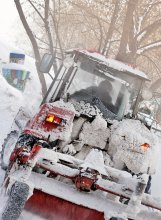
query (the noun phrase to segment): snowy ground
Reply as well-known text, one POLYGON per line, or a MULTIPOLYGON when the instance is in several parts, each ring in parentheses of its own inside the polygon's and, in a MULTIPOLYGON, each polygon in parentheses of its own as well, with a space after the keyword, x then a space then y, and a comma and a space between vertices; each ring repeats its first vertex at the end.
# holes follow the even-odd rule
MULTIPOLYGON (((27 82, 25 90, 23 93, 14 88, 7 83, 0 73, 0 123, 1 127, 0 138, 0 151, 4 139, 10 130, 13 120, 17 113, 20 107, 22 106, 26 108, 30 111, 35 111, 35 113, 38 108, 41 101, 41 90, 40 85, 37 74, 35 65, 35 61, 33 58, 26 56, 25 64, 25 68, 30 71, 30 80, 27 82)), ((8 62, 9 58, 9 53, 13 51, 17 50, 17 48, 13 48, 1 42, 0 43, 0 49, 1 53, 0 58, 2 62, 8 62)), ((32 219, 37 220, 36 216, 32 216, 32 215, 25 212, 24 212, 20 219, 26 220, 28 219, 32 219)), ((5 200, 6 199, 3 195, 3 193, 1 193, 0 200, 0 212, 2 211, 5 200)), ((4 171, 0 169, 0 186, 2 182, 4 177, 4 171)))
MULTIPOLYGON (((13 119, 17 113, 18 109, 22 106, 28 109, 36 112, 38 108, 41 101, 41 91, 39 81, 37 76, 36 69, 34 64, 35 60, 29 57, 26 57, 25 66, 31 73, 30 75, 30 79, 27 84, 24 92, 23 93, 10 86, 2 76, 0 74, 0 123, 1 127, 0 138, 0 150, 4 139, 9 131, 13 121, 13 119)), ((159 181, 161 178, 161 158, 161 148, 160 150, 160 154, 156 160, 160 160, 159 161, 158 167, 156 175, 153 177, 152 186, 152 195, 161 197, 160 183, 159 181)), ((0 43, 1 57, 0 57, 2 60, 7 62, 9 54, 9 52, 11 52, 16 49, 12 48, 11 48, 6 45, 0 43)), ((29 219, 34 220, 41 220, 42 218, 36 216, 26 212, 24 210, 20 218, 21 220, 25 220, 29 219)), ((3 194, 3 192, 1 192, 0 197, 0 214, 1 212, 6 198, 3 194)), ((0 184, 2 183, 4 176, 4 171, 0 169, 0 184)), ((142 214, 146 220, 150 219, 152 220, 152 218, 153 217, 142 214)), ((137 220, 143 219, 140 217, 137 220)), ((160 219, 159 217, 158 220, 160 219)))

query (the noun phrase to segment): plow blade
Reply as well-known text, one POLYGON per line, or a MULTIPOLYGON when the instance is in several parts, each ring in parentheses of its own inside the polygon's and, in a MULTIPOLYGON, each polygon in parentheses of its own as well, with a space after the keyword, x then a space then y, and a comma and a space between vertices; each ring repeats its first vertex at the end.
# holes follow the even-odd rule
POLYGON ((29 185, 32 191, 34 188, 33 195, 26 201, 25 209, 42 217, 45 219, 68 220, 101 220, 105 219, 108 220, 112 217, 120 217, 120 215, 126 215, 125 219, 145 220, 143 211, 148 212, 148 217, 146 220, 161 220, 161 200, 145 194, 144 193, 148 178, 148 175, 143 175, 138 178, 133 178, 131 175, 124 171, 120 171, 110 167, 104 166, 104 169, 100 169, 95 179, 95 173, 92 169, 94 165, 89 163, 90 161, 88 156, 88 161, 84 162, 73 157, 56 152, 44 148, 40 150, 39 159, 35 160, 33 164, 25 169, 21 169, 16 171, 9 176, 11 183, 18 179, 17 177, 28 185, 29 185), (44 174, 31 171, 36 164, 36 169, 41 169, 46 172, 44 174), (129 202, 126 204, 118 201, 119 197, 125 198, 129 202), (112 193, 117 200, 109 198, 112 193), (91 190, 87 190, 91 187, 91 181, 93 183, 91 190), (150 207, 156 210, 150 210, 146 207, 150 207), (85 191, 82 189, 88 189, 85 191))
POLYGON ((111 219, 104 216, 110 216, 111 213, 122 213, 126 206, 126 205, 114 202, 108 199, 105 195, 100 192, 88 192, 90 193, 79 191, 73 186, 56 180, 54 181, 50 178, 45 177, 40 174, 32 173, 29 180, 36 186, 39 186, 34 189, 33 195, 30 197, 26 203, 25 208, 27 211, 33 213, 42 217, 45 219, 54 220, 52 219, 61 220, 76 220, 74 219, 83 220, 98 220, 111 219))
POLYGON ((87 208, 80 205, 75 204, 60 198, 53 196, 47 194, 38 190, 35 190, 33 195, 27 202, 25 206, 26 210, 41 216, 46 219, 50 219, 53 220, 53 219, 60 220, 76 220, 74 219, 81 220, 104 220, 104 214, 103 212, 95 211, 97 210, 87 208))
MULTIPOLYGON (((161 214, 151 209, 148 209, 144 206, 140 207, 140 211, 135 219, 127 211, 127 205, 117 202, 111 200, 106 196, 99 191, 98 193, 92 192, 88 193, 77 190, 73 187, 65 183, 57 181, 53 181, 52 179, 43 177, 40 174, 32 173, 30 180, 35 183, 35 186, 39 184, 39 188, 35 189, 33 194, 26 203, 25 208, 28 211, 44 218, 45 219, 54 220, 52 219, 61 220, 76 220, 74 219, 83 220, 101 220, 105 219, 109 220, 112 213, 114 216, 118 216, 122 213, 126 213, 129 220, 131 219, 140 220, 144 220, 147 215, 146 220, 161 220, 161 214)), ((112 193, 113 195, 112 190, 108 190, 112 193)))
MULTIPOLYGON (((139 205, 139 203, 148 207, 161 211, 161 200, 160 198, 156 198, 150 195, 148 195, 144 193, 147 183, 148 179, 148 175, 145 174, 140 177, 142 178, 133 178, 131 175, 124 171, 118 170, 115 169, 110 167, 104 166, 104 168, 106 172, 106 177, 108 177, 104 179, 100 176, 97 181, 95 183, 96 188, 100 190, 114 195, 119 197, 122 196, 123 198, 130 199, 134 206, 135 205, 139 205), (136 203, 136 197, 138 201, 136 203)), ((75 181, 75 176, 79 175, 79 171, 77 167, 84 163, 82 161, 78 159, 68 155, 64 155, 60 153, 55 152, 51 152, 47 149, 42 149, 43 153, 43 158, 45 154, 45 158, 46 160, 45 162, 41 161, 37 162, 38 166, 52 173, 53 172, 66 178, 75 181), (51 157, 56 159, 53 164, 46 162, 50 161, 51 157), (69 165, 65 166, 59 162, 62 161, 66 162, 69 165)), ((98 160, 99 162, 99 157, 98 160)))
MULTIPOLYGON (((138 194, 138 195, 134 192, 130 191, 130 189, 124 188, 124 186, 120 184, 112 183, 110 181, 106 181, 102 179, 98 181, 98 183, 97 188, 104 191, 112 194, 116 196, 122 196, 123 198, 130 199, 134 196, 134 197, 137 196, 139 195, 140 192, 138 192, 140 189, 141 187, 141 183, 138 184, 138 186, 136 186, 136 191, 139 193, 138 194)), ((155 210, 161 211, 161 199, 145 193, 143 193, 141 200, 141 204, 150 208, 157 209, 155 210)))

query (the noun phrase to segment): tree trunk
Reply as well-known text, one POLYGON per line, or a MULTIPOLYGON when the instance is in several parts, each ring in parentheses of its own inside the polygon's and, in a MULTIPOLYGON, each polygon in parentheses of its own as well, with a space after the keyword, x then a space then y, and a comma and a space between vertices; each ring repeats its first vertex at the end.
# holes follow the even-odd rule
POLYGON ((35 38, 30 28, 29 24, 28 24, 22 8, 21 5, 20 0, 14 0, 19 16, 23 25, 30 40, 33 48, 36 61, 36 66, 39 78, 41 84, 41 88, 43 97, 44 97, 47 91, 47 88, 44 76, 39 70, 39 65, 41 60, 41 56, 40 55, 38 46, 35 38))
POLYGON ((104 47, 102 51, 102 53, 106 55, 107 56, 109 52, 110 46, 107 48, 107 45, 110 40, 112 37, 113 33, 115 29, 115 25, 118 17, 119 8, 120 4, 120 1, 118 0, 115 1, 115 6, 113 14, 111 20, 110 26, 107 33, 106 38, 104 45, 104 47))
MULTIPOLYGON (((50 0, 45 0, 45 16, 44 20, 45 28, 48 38, 49 44, 49 48, 50 52, 54 58, 55 56, 56 58, 56 51, 55 53, 53 42, 50 28, 49 23, 49 6, 50 0)), ((55 61, 53 65, 54 71, 54 73, 57 74, 57 64, 55 61)))
MULTIPOLYGON (((134 58, 136 45, 133 46, 133 48, 131 47, 130 49, 132 39, 134 39, 134 36, 132 36, 133 28, 133 18, 135 9, 138 3, 138 0, 129 0, 128 2, 126 15, 125 18, 123 28, 123 30, 121 38, 120 45, 118 53, 116 57, 116 59, 122 61, 122 62, 131 63, 135 63, 134 58), (131 48, 133 51, 130 51, 131 48)), ((136 42, 137 41, 133 41, 134 45, 136 42)))

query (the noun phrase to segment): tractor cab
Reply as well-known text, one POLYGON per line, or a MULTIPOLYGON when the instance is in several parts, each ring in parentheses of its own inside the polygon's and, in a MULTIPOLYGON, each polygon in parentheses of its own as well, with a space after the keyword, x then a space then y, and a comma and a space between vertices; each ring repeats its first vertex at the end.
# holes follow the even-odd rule
POLYGON ((108 59, 101 55, 95 52, 91 52, 84 50, 71 50, 66 53, 66 57, 63 62, 48 91, 42 103, 49 102, 53 102, 62 98, 67 101, 71 101, 75 100, 77 102, 83 101, 90 104, 95 105, 102 111, 105 118, 116 119, 121 120, 126 114, 135 115, 137 111, 142 87, 145 81, 148 80, 146 75, 142 72, 127 65, 118 61, 112 59, 108 59))

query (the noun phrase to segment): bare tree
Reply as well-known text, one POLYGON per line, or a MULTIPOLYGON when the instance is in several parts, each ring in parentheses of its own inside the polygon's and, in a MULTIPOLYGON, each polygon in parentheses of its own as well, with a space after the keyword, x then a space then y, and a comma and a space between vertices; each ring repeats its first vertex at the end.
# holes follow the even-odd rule
POLYGON ((47 90, 46 84, 44 76, 39 70, 39 66, 41 59, 40 53, 39 50, 38 45, 32 31, 29 26, 28 24, 22 8, 20 2, 20 0, 15 0, 16 7, 20 17, 22 23, 31 42, 33 49, 36 61, 36 66, 38 74, 41 84, 42 91, 42 95, 44 96, 47 90))
POLYGON ((133 29, 134 25, 133 22, 134 12, 138 3, 138 0, 132 1, 134 0, 129 0, 127 4, 127 10, 125 19, 123 25, 123 29, 120 41, 120 45, 116 59, 117 59, 124 62, 131 63, 135 63, 136 47, 136 41, 133 40, 134 36, 133 29), (128 48, 130 50, 131 48, 131 52, 129 53, 127 52, 128 48))
MULTIPOLYGON (((93 0, 95 1, 87 0, 68 0, 64 1, 54 0, 27 0, 24 2, 29 4, 34 15, 30 16, 31 23, 28 22, 29 27, 35 38, 40 53, 42 53, 46 50, 55 56, 63 58, 64 50, 79 46, 83 48, 93 48, 107 56, 113 57, 121 61, 134 65, 138 65, 142 70, 147 72, 150 78, 154 81, 160 77, 161 62, 158 62, 161 51, 161 21, 160 16, 161 6, 161 2, 157 0, 108 0, 93 0), (38 32, 36 28, 40 28, 38 32), (36 27, 33 27, 34 23, 36 27)), ((160 84, 158 83, 151 87, 154 88, 158 88, 160 84)), ((24 14, 30 12, 26 10, 24 14)), ((20 0, 16 0, 20 4, 20 0)))
POLYGON ((114 33, 116 22, 118 18, 118 15, 120 6, 120 2, 119 0, 115 0, 115 4, 113 14, 112 14, 110 26, 109 25, 108 31, 106 35, 106 40, 105 38, 104 46, 102 50, 102 53, 105 54, 106 54, 106 57, 108 55, 111 44, 110 40, 111 40, 114 33))

